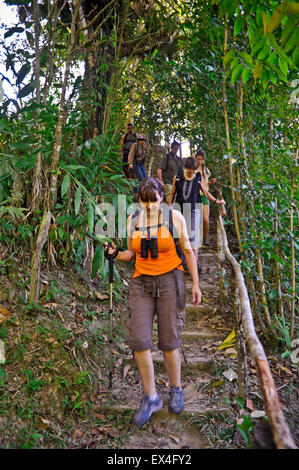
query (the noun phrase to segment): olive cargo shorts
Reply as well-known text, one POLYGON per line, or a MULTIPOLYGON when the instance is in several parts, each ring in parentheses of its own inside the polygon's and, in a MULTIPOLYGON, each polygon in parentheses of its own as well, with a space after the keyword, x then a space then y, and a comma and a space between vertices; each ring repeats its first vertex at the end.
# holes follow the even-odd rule
POLYGON ((130 316, 128 321, 129 339, 129 345, 132 350, 140 351, 150 349, 152 349, 152 334, 154 314, 157 313, 158 335, 159 340, 158 346, 161 351, 169 351, 177 349, 181 346, 181 332, 185 322, 185 315, 186 289, 184 276, 184 272, 176 269, 160 276, 155 276, 143 275, 132 279, 130 287, 129 303, 130 309, 130 316), (174 272, 176 270, 176 283, 174 272))

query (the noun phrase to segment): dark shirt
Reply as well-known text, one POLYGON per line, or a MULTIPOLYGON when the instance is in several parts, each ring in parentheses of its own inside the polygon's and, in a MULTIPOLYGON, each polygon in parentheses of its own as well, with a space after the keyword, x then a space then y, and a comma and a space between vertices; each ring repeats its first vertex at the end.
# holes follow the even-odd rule
POLYGON ((162 177, 164 184, 173 184, 173 177, 178 174, 179 169, 182 169, 184 165, 182 160, 179 156, 175 155, 171 152, 169 152, 169 154, 163 157, 161 160, 158 168, 163 170, 162 171, 162 177), (167 162, 168 159, 168 164, 167 162))
POLYGON ((182 212, 183 210, 183 204, 189 203, 192 211, 196 208, 196 204, 201 202, 200 190, 201 186, 201 175, 199 172, 195 174, 194 178, 191 180, 187 180, 184 176, 184 171, 179 169, 176 179, 176 202, 180 204, 182 212))

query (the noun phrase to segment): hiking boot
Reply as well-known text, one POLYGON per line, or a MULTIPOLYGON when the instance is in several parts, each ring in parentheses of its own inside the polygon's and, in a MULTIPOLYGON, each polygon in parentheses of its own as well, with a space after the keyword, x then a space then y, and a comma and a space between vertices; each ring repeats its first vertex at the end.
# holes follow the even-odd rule
POLYGON ((174 387, 171 387, 169 392, 170 394, 170 398, 168 406, 168 408, 170 412, 179 413, 184 410, 184 402, 183 393, 181 387, 177 387, 173 386, 174 387))
POLYGON ((150 418, 152 414, 153 413, 158 411, 162 409, 162 401, 158 393, 156 393, 155 397, 151 399, 148 395, 143 395, 141 405, 139 409, 135 413, 133 419, 133 423, 137 426, 139 427, 144 425, 150 418))

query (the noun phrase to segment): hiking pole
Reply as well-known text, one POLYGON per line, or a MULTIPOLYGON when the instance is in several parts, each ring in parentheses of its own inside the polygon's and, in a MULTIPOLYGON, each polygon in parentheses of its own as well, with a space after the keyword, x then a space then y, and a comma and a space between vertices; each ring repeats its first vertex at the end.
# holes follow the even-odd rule
MULTIPOLYGON (((114 258, 113 254, 109 254, 109 277, 110 299, 109 320, 109 389, 113 388, 112 387, 112 342, 113 344, 112 337, 112 304, 113 282, 113 264, 114 258)), ((111 243, 108 244, 108 250, 110 246, 111 248, 111 243)))

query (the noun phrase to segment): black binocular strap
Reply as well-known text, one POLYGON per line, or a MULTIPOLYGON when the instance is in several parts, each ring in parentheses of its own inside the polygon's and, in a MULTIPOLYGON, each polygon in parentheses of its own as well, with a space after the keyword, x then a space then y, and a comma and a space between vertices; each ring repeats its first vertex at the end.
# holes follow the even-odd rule
MULTIPOLYGON (((151 276, 152 278, 152 297, 155 298, 155 299, 160 297, 160 292, 159 287, 160 277, 158 276, 151 276)), ((142 297, 144 297, 145 289, 144 275, 141 275, 142 289, 142 297)))
POLYGON ((182 303, 182 298, 180 295, 179 289, 178 276, 178 271, 176 267, 173 271, 173 275, 175 280, 176 289, 177 299, 177 306, 179 310, 183 310, 185 306, 183 302, 182 303))

